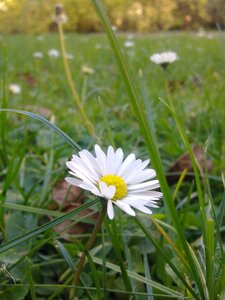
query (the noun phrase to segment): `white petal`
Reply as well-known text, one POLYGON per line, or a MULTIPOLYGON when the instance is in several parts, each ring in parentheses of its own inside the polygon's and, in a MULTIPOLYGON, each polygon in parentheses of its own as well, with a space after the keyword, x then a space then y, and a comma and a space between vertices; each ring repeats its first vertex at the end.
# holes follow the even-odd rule
POLYGON ((132 179, 125 181, 129 184, 141 183, 141 182, 149 180, 155 177, 156 175, 156 174, 155 170, 151 169, 146 169, 144 170, 143 170, 137 174, 135 175, 137 176, 130 178, 132 179))
POLYGON ((143 195, 141 195, 138 193, 134 194, 128 194, 125 199, 127 199, 129 201, 136 201, 136 199, 145 201, 147 202, 152 200, 156 200, 160 199, 160 196, 154 195, 155 194, 151 195, 147 195, 149 196, 143 195))
MULTIPOLYGON (((135 163, 133 166, 134 168, 127 171, 125 179, 128 184, 131 184, 140 182, 140 180, 138 178, 142 173, 147 171, 149 169, 144 170, 144 169, 147 165, 149 162, 149 160, 147 160, 143 162, 141 160, 137 160, 137 162, 140 161, 140 163, 138 163, 135 167, 135 163)), ((147 180, 147 176, 146 175, 146 179, 141 181, 145 181, 147 180)))
POLYGON ((121 148, 118 148, 115 153, 115 169, 114 171, 116 175, 123 161, 124 156, 123 152, 121 148))
POLYGON ((99 184, 99 188, 101 193, 104 197, 108 199, 112 199, 116 191, 115 185, 114 187, 113 185, 107 186, 105 182, 102 181, 102 183, 100 180, 99 184))
POLYGON ((145 191, 150 190, 154 188, 159 187, 159 181, 157 180, 151 180, 153 181, 149 181, 137 184, 129 185, 128 188, 129 191, 136 190, 141 191, 145 191))
POLYGON ((93 183, 82 182, 79 186, 80 187, 83 189, 90 191, 93 191, 91 190, 96 189, 95 185, 91 184, 93 183))
POLYGON ((111 200, 108 200, 107 205, 107 214, 110 220, 111 218, 111 221, 114 217, 114 210, 113 205, 111 200))
POLYGON ((80 180, 72 177, 66 177, 65 180, 70 184, 76 186, 80 186, 78 185, 82 184, 83 181, 80 180))
POLYGON ((127 196, 130 197, 137 197, 142 196, 140 197, 145 196, 146 198, 149 197, 156 198, 160 198, 164 195, 161 193, 162 192, 149 190, 141 192, 136 190, 137 191, 130 191, 127 196))
POLYGON ((93 184, 93 180, 91 180, 82 174, 80 173, 76 173, 69 171, 69 175, 70 174, 74 176, 79 179, 80 179, 85 182, 92 184, 93 184))
MULTIPOLYGON (((86 167, 84 164, 75 162, 76 161, 71 161, 66 163, 67 167, 71 170, 76 174, 79 174, 79 177, 80 179, 82 175, 82 178, 86 178, 90 181, 94 183, 95 182, 97 181, 93 178, 93 177, 91 173, 86 167)), ((84 180, 85 182, 85 179, 84 180)))
POLYGON ((127 197, 121 200, 122 202, 127 204, 130 205, 136 205, 140 204, 141 205, 145 205, 149 203, 150 200, 151 202, 151 200, 143 198, 140 198, 137 196, 133 197, 127 197))
MULTIPOLYGON (((77 169, 82 169, 87 174, 89 174, 89 176, 96 180, 100 179, 99 178, 98 174, 96 173, 95 168, 93 164, 89 162, 87 157, 86 154, 80 152, 81 157, 76 156, 75 158, 74 156, 71 162, 72 167, 76 170, 77 169)), ((95 163, 97 164, 96 161, 95 163)))
POLYGON ((109 146, 107 152, 106 166, 106 170, 107 174, 114 174, 115 164, 115 154, 112 146, 109 146))
POLYGON ((106 173, 106 157, 105 153, 102 150, 99 145, 95 145, 96 160, 99 168, 101 172, 102 175, 105 175, 106 173))
POLYGON ((140 211, 148 214, 152 214, 152 211, 146 207, 144 206, 137 205, 136 207, 136 205, 134 206, 133 207, 140 211))
POLYGON ((135 155, 133 154, 128 155, 127 157, 121 165, 118 171, 117 175, 122 176, 123 176, 123 173, 126 172, 127 168, 129 168, 129 167, 135 159, 135 155))
POLYGON ((91 173, 93 177, 96 181, 99 180, 100 176, 99 168, 98 167, 97 163, 95 159, 89 151, 85 150, 79 152, 79 154, 83 162, 88 169, 91 173))
POLYGON ((116 200, 118 201, 114 201, 115 206, 116 205, 122 210, 128 214, 132 216, 135 216, 136 214, 134 210, 127 204, 122 202, 123 201, 116 200))
POLYGON ((102 197, 104 197, 102 195, 97 188, 93 188, 91 191, 91 193, 97 196, 102 197))
POLYGON ((123 173, 122 175, 125 181, 128 183, 129 179, 134 177, 138 174, 139 174, 141 168, 141 164, 142 162, 139 158, 138 160, 134 160, 126 169, 123 173))
POLYGON ((145 206, 150 207, 158 208, 159 206, 160 205, 156 205, 154 201, 149 201, 149 202, 145 204, 145 206))

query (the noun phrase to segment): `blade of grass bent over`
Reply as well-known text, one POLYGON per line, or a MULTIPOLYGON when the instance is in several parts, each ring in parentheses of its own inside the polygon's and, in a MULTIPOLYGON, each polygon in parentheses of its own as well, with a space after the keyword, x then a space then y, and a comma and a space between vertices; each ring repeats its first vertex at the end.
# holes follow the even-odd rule
POLYGON ((202 298, 204 299, 204 289, 195 265, 195 263, 192 257, 181 225, 179 221, 178 215, 175 208, 172 197, 164 172, 163 168, 157 148, 149 127, 141 102, 138 97, 137 93, 135 89, 133 81, 128 71, 128 68, 124 57, 121 51, 117 40, 115 35, 112 30, 109 20, 99 0, 92 0, 92 1, 101 20, 107 35, 115 56, 120 72, 129 96, 130 103, 132 107, 137 119, 145 141, 147 148, 149 152, 153 167, 156 171, 164 197, 165 202, 171 218, 173 223, 175 227, 181 244, 186 254, 187 259, 190 266, 190 272, 195 280, 202 298))
POLYGON ((66 142, 72 146, 74 148, 79 151, 81 150, 80 146, 75 142, 64 132, 59 128, 43 117, 39 115, 27 111, 12 109, 0 109, 0 112, 12 112, 25 115, 37 120, 38 120, 54 130, 55 131, 66 140, 66 142))

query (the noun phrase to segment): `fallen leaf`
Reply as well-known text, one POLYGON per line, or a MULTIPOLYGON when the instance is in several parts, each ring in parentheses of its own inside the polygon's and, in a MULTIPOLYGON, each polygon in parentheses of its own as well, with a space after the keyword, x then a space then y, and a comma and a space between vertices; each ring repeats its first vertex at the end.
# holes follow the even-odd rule
MULTIPOLYGON (((79 187, 71 186, 67 182, 63 180, 64 181, 59 181, 56 185, 53 190, 52 195, 54 202, 58 206, 55 206, 56 210, 61 207, 61 212, 68 212, 76 208, 81 206, 84 202, 85 198, 82 191, 79 187)), ((61 237, 70 242, 73 238, 72 239, 71 235, 80 235, 90 230, 94 226, 81 221, 80 221, 73 225, 67 229, 62 230, 74 222, 73 220, 68 220, 54 227, 54 230, 59 233, 61 237)), ((93 209, 88 208, 77 214, 77 219, 93 213, 93 209)), ((97 214, 93 214, 88 217, 92 220, 97 220, 97 214)))
MULTIPOLYGON (((173 184, 178 181, 180 176, 182 172, 183 172, 186 168, 188 173, 193 173, 193 169, 191 159, 189 153, 186 152, 177 159, 170 167, 167 172, 167 179, 168 183, 172 185, 173 184)), ((198 145, 193 145, 192 148, 196 161, 199 166, 204 173, 205 164, 204 161, 204 153, 202 147, 198 145)), ((207 167, 207 169, 209 172, 213 169, 213 165, 211 160, 208 159, 206 163, 207 167)), ((194 174, 187 174, 184 179, 184 181, 192 181, 194 177, 194 174)))

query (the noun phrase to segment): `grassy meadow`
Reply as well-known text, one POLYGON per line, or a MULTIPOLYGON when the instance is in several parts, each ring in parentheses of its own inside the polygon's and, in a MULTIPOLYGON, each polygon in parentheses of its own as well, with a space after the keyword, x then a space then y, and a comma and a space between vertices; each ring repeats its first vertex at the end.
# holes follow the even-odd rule
POLYGON ((70 299, 74 299, 73 289, 74 275, 80 257, 96 222, 100 204, 95 195, 66 184, 64 180, 68 172, 65 164, 78 150, 69 143, 66 134, 82 149, 92 150, 96 142, 104 149, 110 145, 122 148, 126 155, 134 152, 138 158, 145 159, 150 158, 159 178, 164 197, 152 215, 137 212, 138 217, 132 217, 117 209, 115 219, 111 222, 107 216, 85 261, 76 292, 77 299, 135 299, 139 300, 182 299, 225 299, 225 277, 224 258, 225 236, 224 201, 225 131, 224 127, 225 113, 224 99, 225 95, 225 35, 219 31, 202 34, 194 32, 174 32, 142 35, 117 33, 118 43, 126 59, 128 72, 141 103, 142 114, 139 118, 124 80, 126 76, 120 72, 123 67, 115 56, 106 35, 100 34, 81 35, 77 34, 67 34, 65 40, 67 53, 73 54, 73 58, 68 60, 73 80, 85 111, 94 128, 96 138, 90 135, 82 119, 71 92, 65 73, 58 34, 1 36, 1 85, 0 94, 3 108, 27 111, 36 114, 29 116, 15 112, 0 112, 0 213, 1 223, 0 268, 0 299, 70 299), (166 70, 150 61, 150 55, 167 50, 175 51, 180 59, 169 65, 166 70), (13 83, 21 86, 21 92, 17 94, 10 92, 9 85, 13 83), (150 131, 156 152, 145 142, 150 131), (50 57, 47 52, 51 49, 57 49, 60 53, 59 57, 50 57), (86 74, 81 69, 85 65, 93 69, 91 74, 86 74), (33 52, 43 52, 43 58, 33 58, 33 52), (144 117, 149 128, 149 132, 140 125, 144 117), (160 156, 161 169, 157 169, 156 154, 160 156), (189 155, 183 155, 188 152, 195 155, 196 167, 189 155), (163 175, 167 177, 168 188, 164 188, 163 175), (46 120, 61 129, 60 134, 46 120), (126 47, 126 40, 132 41, 133 45, 126 47))

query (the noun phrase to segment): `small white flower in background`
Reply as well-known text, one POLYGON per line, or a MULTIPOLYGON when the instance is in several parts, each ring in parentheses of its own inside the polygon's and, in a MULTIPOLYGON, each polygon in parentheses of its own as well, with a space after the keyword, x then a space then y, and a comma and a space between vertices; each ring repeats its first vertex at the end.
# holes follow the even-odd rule
POLYGON ((83 74, 87 75, 91 75, 95 73, 95 70, 92 68, 86 65, 82 65, 81 70, 83 74))
POLYGON ((37 35, 37 40, 39 41, 43 41, 44 37, 43 35, 39 35, 38 37, 37 35))
POLYGON ((97 49, 97 50, 102 48, 102 45, 100 44, 95 44, 95 49, 97 49))
POLYGON ((206 32, 202 29, 200 29, 197 33, 197 37, 201 38, 206 36, 206 32))
POLYGON ((212 33, 208 33, 207 36, 208 39, 213 39, 213 34, 212 33))
POLYGON ((179 59, 177 53, 170 51, 166 51, 168 52, 157 53, 150 56, 150 60, 155 63, 161 65, 165 68, 170 64, 174 62, 179 59))
POLYGON ((36 51, 38 52, 34 52, 33 55, 33 57, 39 59, 43 58, 43 56, 44 56, 42 52, 36 51))
POLYGON ((117 30, 117 26, 113 25, 111 26, 113 27, 111 27, 114 32, 118 31, 117 30))
POLYGON ((21 87, 17 84, 10 84, 9 87, 10 92, 14 94, 20 94, 21 92, 21 87))
POLYGON ((49 58, 50 57, 55 58, 59 57, 60 54, 58 50, 56 49, 52 49, 48 51, 49 58))
POLYGON ((132 40, 134 38, 134 34, 130 33, 129 33, 127 37, 128 40, 132 40))
POLYGON ((156 176, 156 172, 152 169, 146 168, 150 161, 148 160, 143 161, 139 159, 136 159, 135 154, 131 154, 124 158, 124 154, 121 148, 114 151, 112 146, 109 146, 106 155, 98 145, 95 145, 95 157, 87 150, 83 150, 79 152, 79 155, 73 155, 71 160, 66 163, 67 167, 70 169, 69 173, 74 177, 66 177, 66 181, 70 184, 91 192, 95 195, 106 199, 107 203, 107 214, 110 219, 114 219, 114 210, 113 206, 115 205, 128 214, 134 217, 136 214, 133 208, 145 213, 150 214, 153 212, 148 207, 157 207, 157 200, 162 197, 162 193, 154 190, 160 187, 158 180, 150 180, 156 176))
POLYGON ((69 53, 67 53, 66 56, 67 59, 71 60, 75 59, 74 58, 73 54, 69 53))
POLYGON ((130 48, 134 46, 134 42, 131 40, 127 40, 124 42, 124 46, 128 48, 130 48))

